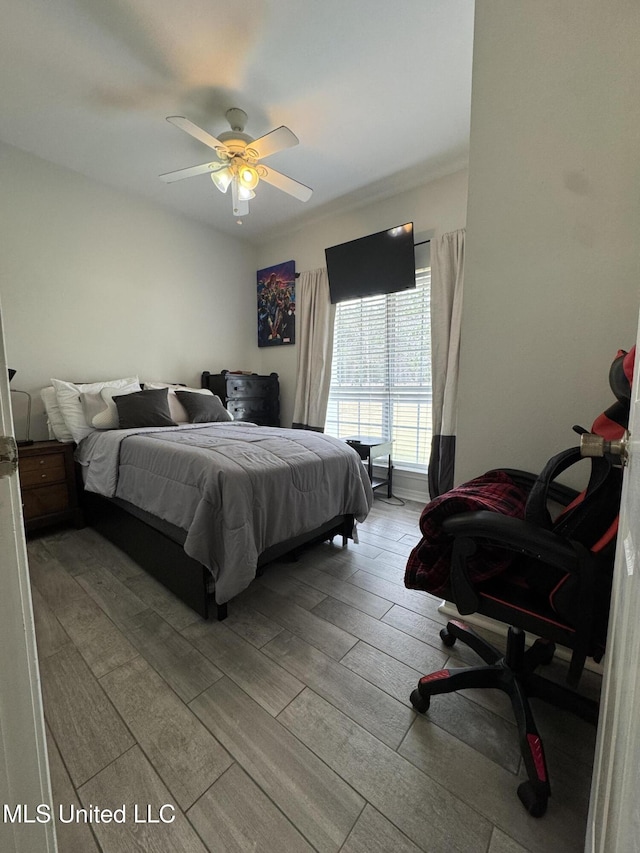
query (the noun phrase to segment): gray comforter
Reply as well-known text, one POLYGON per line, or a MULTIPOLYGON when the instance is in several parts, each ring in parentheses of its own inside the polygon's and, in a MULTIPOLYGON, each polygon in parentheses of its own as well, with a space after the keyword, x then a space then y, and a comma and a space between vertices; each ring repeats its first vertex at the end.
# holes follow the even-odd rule
POLYGON ((367 474, 356 452, 342 441, 320 433, 225 422, 214 424, 148 429, 97 431, 81 441, 75 456, 85 468, 85 489, 110 497, 118 497, 188 532, 183 546, 187 554, 210 569, 215 581, 216 601, 223 604, 244 589, 255 576, 258 555, 268 547, 314 529, 335 516, 350 513, 362 522, 371 508, 373 497, 367 474))

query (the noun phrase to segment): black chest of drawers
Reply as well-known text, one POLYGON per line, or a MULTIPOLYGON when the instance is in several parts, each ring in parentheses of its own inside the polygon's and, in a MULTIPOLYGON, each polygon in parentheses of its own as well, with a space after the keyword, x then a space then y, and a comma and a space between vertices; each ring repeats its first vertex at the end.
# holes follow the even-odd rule
POLYGON ((220 397, 227 410, 232 413, 234 420, 252 422, 262 426, 280 426, 279 405, 279 384, 277 372, 268 375, 250 374, 235 374, 224 370, 216 374, 204 371, 201 376, 201 387, 207 388, 220 397))

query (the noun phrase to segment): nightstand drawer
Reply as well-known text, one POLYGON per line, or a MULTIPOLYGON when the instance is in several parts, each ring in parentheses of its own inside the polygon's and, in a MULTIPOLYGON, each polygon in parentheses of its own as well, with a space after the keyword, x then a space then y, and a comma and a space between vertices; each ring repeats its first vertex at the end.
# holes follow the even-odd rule
POLYGON ((59 512, 63 512, 69 509, 69 495, 67 486, 65 482, 36 489, 23 490, 22 494, 23 506, 23 512, 25 520, 29 520, 59 512))
POLYGON ((48 454, 37 457, 21 459, 19 467, 21 483, 23 488, 50 483, 64 482, 66 478, 66 474, 65 459, 63 455, 57 453, 55 454, 48 454))

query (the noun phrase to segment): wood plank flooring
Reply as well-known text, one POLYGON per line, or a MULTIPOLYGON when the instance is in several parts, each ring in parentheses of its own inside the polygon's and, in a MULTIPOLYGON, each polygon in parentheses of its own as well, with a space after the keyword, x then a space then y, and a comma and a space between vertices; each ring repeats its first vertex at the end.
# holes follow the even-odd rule
MULTIPOLYGON (((361 545, 322 544, 305 551, 297 562, 276 562, 230 605, 227 621, 206 623, 91 529, 54 531, 28 543, 54 801, 66 819, 80 808, 125 809, 125 822, 58 821, 59 853, 117 853, 145 850, 197 853, 318 851, 322 853, 577 853, 583 849, 596 730, 571 716, 538 703, 534 712, 545 743, 553 793, 546 816, 538 820, 527 816, 516 795, 517 783, 525 778, 508 700, 488 690, 435 697, 427 715, 416 714, 408 699, 420 676, 445 666, 479 662, 467 648, 444 648, 438 634, 446 619, 438 611, 439 599, 403 587, 405 557, 418 538, 419 504, 397 506, 378 498, 367 521, 359 526, 361 545)), ((585 672, 582 690, 597 696, 599 677, 585 672)), ((562 679, 565 665, 555 661, 549 670, 562 679)))

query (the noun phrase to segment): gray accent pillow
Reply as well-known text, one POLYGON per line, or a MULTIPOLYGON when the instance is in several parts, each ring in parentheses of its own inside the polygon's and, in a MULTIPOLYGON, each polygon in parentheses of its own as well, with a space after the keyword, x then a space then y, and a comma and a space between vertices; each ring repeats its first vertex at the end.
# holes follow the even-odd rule
POLYGON ((229 421, 233 420, 233 416, 227 410, 223 405, 219 397, 213 394, 204 394, 178 390, 176 388, 175 392, 176 396, 188 414, 191 423, 203 423, 229 421))
POLYGON ((176 422, 170 416, 168 397, 168 389, 150 389, 122 395, 114 395, 113 399, 116 405, 118 413, 119 427, 125 429, 140 427, 152 427, 177 426, 176 422))

